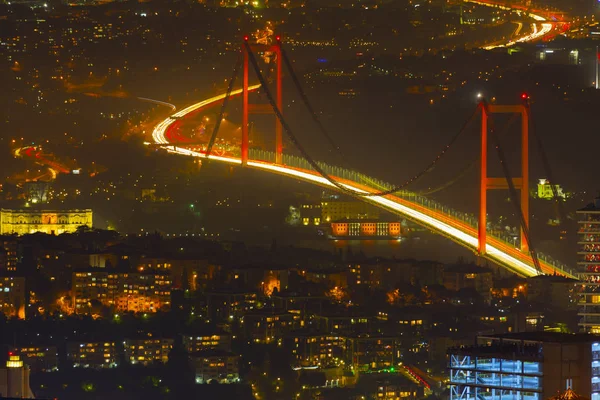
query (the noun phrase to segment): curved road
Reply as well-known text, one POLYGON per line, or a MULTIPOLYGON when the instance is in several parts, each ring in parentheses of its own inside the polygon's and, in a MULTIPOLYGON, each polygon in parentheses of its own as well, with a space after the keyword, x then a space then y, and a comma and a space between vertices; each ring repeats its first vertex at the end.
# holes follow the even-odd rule
POLYGON ((552 15, 543 16, 546 12, 539 10, 530 10, 524 7, 520 8, 516 6, 511 7, 498 2, 483 0, 463 0, 463 1, 474 4, 487 7, 498 8, 503 10, 523 13, 537 22, 531 24, 532 32, 502 44, 486 46, 484 49, 489 50, 500 47, 510 47, 518 43, 534 41, 539 40, 550 34, 555 27, 555 22, 551 21, 552 15))

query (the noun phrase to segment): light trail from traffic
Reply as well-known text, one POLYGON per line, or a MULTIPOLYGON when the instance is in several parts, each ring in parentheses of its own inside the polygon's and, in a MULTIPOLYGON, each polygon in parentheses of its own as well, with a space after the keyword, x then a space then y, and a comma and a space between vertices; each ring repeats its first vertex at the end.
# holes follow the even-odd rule
MULTIPOLYGON (((184 117, 186 115, 225 99, 227 93, 218 95, 197 103, 191 105, 166 118, 155 127, 152 134, 153 141, 157 144, 169 144, 169 142, 165 136, 165 132, 170 125, 180 118, 184 117)), ((262 85, 258 84, 249 87, 248 90, 253 91, 257 90, 262 85)), ((242 89, 238 89, 231 92, 231 96, 242 94, 242 89)))
POLYGON ((174 111, 176 110, 176 106, 173 104, 166 102, 158 100, 147 98, 141 97, 137 97, 137 99, 143 101, 152 103, 169 107, 174 111))
POLYGON ((58 173, 69 174, 71 171, 67 166, 63 165, 44 156, 41 150, 33 146, 27 146, 29 147, 18 148, 14 150, 14 157, 27 157, 32 161, 36 163, 47 167, 51 176, 51 179, 55 179, 58 173))
POLYGON ((527 14, 525 15, 537 22, 531 24, 532 33, 527 34, 516 39, 507 42, 503 44, 486 46, 484 49, 489 50, 501 47, 511 47, 518 43, 529 42, 541 39, 550 33, 554 28, 554 23, 549 21, 546 17, 542 16, 540 11, 530 11, 516 7, 506 6, 502 4, 489 1, 479 0, 463 0, 463 1, 481 6, 497 8, 508 11, 527 14), (541 26, 541 29, 538 29, 538 22, 541 26))
MULTIPOLYGON (((477 252, 478 244, 477 229, 446 214, 394 195, 359 197, 360 200, 369 202, 383 209, 405 217, 472 250, 477 252)), ((170 143, 165 136, 165 132, 169 125, 188 114, 212 103, 223 99, 226 95, 220 95, 197 103, 177 113, 158 124, 152 134, 155 144, 172 145, 163 147, 170 153, 212 160, 242 166, 241 158, 208 154, 181 147, 174 143, 170 143)), ((488 236, 487 253, 485 257, 522 276, 529 277, 538 275, 538 271, 533 266, 530 255, 522 253, 516 248, 496 238, 488 236)), ((308 170, 256 160, 247 160, 248 167, 290 177, 338 191, 341 190, 318 173, 308 170)), ((337 177, 331 177, 348 189, 361 193, 375 192, 376 188, 337 177)), ((542 272, 548 274, 558 273, 570 277, 574 277, 571 273, 561 270, 557 270, 551 265, 540 260, 542 272)))

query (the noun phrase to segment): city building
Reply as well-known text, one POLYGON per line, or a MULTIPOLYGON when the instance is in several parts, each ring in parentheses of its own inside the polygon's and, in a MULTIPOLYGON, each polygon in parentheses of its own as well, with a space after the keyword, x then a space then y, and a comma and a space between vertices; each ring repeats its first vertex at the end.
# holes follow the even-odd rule
POLYGON ((108 272, 104 270, 97 270, 86 272, 74 272, 72 283, 73 302, 76 313, 94 313, 92 301, 97 299, 103 306, 113 307, 117 311, 152 312, 170 308, 171 282, 169 274, 151 272, 147 273, 133 272, 124 273, 120 272, 108 272))
POLYGON ((350 275, 350 282, 351 286, 358 285, 363 285, 372 288, 380 288, 385 285, 385 278, 387 274, 387 266, 377 260, 371 260, 349 265, 350 275))
POLYGON ((552 184, 546 179, 539 179, 537 189, 537 197, 541 199, 546 199, 551 200, 557 197, 564 199, 566 196, 561 186, 556 184, 552 184))
POLYGON ((24 364, 28 366, 34 372, 45 372, 56 371, 58 368, 58 351, 56 346, 28 346, 16 348, 11 352, 14 354, 20 356, 24 364))
POLYGON ((195 335, 183 335, 183 345, 188 353, 193 353, 205 350, 213 349, 217 349, 225 351, 231 351, 231 333, 216 331, 214 332, 195 335))
POLYGON ((18 244, 16 238, 13 236, 5 236, 0 238, 0 272, 4 271, 11 272, 15 272, 17 269, 17 248, 18 244))
POLYGON ((492 270, 472 264, 458 264, 448 266, 444 269, 443 276, 443 285, 449 290, 458 291, 462 289, 470 288, 473 289, 482 296, 484 300, 489 301, 491 297, 491 290, 493 286, 492 270))
POLYGON ((5 368, 0 369, 0 398, 34 398, 33 392, 31 391, 29 383, 30 371, 28 366, 21 360, 19 356, 9 352, 9 357, 5 368))
POLYGON ((401 223, 398 221, 392 222, 388 222, 376 220, 356 219, 350 219, 344 218, 342 219, 331 222, 332 237, 337 238, 353 237, 360 238, 375 238, 396 239, 400 238, 402 234, 401 223))
POLYGON ((378 220, 380 215, 379 209, 369 204, 358 201, 345 201, 335 200, 326 200, 321 202, 321 222, 330 222, 344 219, 351 220, 378 220))
POLYGON ((327 300, 327 296, 319 296, 312 293, 302 293, 285 291, 272 295, 271 297, 274 307, 280 308, 293 313, 300 315, 302 320, 307 313, 309 313, 313 311, 322 310, 323 304, 327 300))
POLYGON ((600 336, 584 334, 566 334, 554 332, 527 332, 488 336, 477 336, 477 344, 452 348, 448 349, 450 378, 450 400, 508 400, 545 400, 568 387, 588 399, 600 399, 600 336))
POLYGON ((299 217, 301 222, 304 226, 312 225, 316 225, 316 226, 320 225, 322 221, 322 217, 321 204, 308 203, 300 205, 299 213, 299 217))
POLYGON ((508 316, 509 328, 509 332, 532 332, 544 330, 546 309, 545 303, 540 303, 520 302, 520 303, 512 307, 510 315, 508 316))
POLYGON ((256 343, 262 343, 266 344, 278 341, 287 332, 296 328, 300 316, 287 311, 271 308, 264 308, 262 309, 256 309, 246 312, 242 318, 245 334, 251 340, 256 343))
POLYGON ((557 275, 539 275, 527 279, 527 299, 539 302, 544 302, 549 303, 556 307, 563 309, 573 309, 578 306, 575 294, 576 284, 576 280, 557 275))
POLYGON ((346 336, 346 340, 345 359, 347 364, 353 365, 354 369, 358 371, 374 371, 397 366, 401 356, 400 347, 400 341, 399 337, 379 335, 380 334, 362 334, 356 335, 346 336))
POLYGON ((213 280, 221 267, 212 264, 205 258, 200 258, 193 256, 179 255, 170 257, 152 257, 144 256, 140 258, 137 267, 138 271, 143 272, 154 271, 170 273, 174 288, 188 288, 194 291, 200 288, 205 288, 209 282, 213 280))
POLYGON ((342 266, 343 267, 318 268, 312 267, 297 269, 297 273, 308 281, 329 287, 348 288, 348 269, 342 266))
POLYGON ((146 365, 159 362, 160 363, 165 363, 168 361, 169 353, 173 346, 173 339, 156 338, 150 337, 144 337, 146 338, 132 339, 125 339, 124 346, 125 357, 128 362, 132 364, 139 364, 146 365))
POLYGON ((195 371, 196 383, 202 384, 214 381, 221 383, 234 383, 239 381, 239 356, 233 353, 221 350, 213 349, 211 350, 204 350, 190 355, 195 371))
POLYGON ((80 210, 46 210, 24 209, 0 209, 0 234, 5 235, 9 234, 24 235, 39 232, 50 234, 75 233, 79 226, 85 226, 92 227, 92 210, 88 209, 80 210))
POLYGON ((240 318, 244 312, 255 308, 258 295, 253 291, 220 291, 206 292, 208 316, 212 318, 229 321, 235 318, 240 318))
POLYGON ((25 319, 26 292, 25 285, 25 277, 4 276, 0 276, 0 311, 8 317, 17 317, 21 319, 25 319))
POLYGON ((591 204, 577 211, 578 221, 578 232, 579 236, 578 241, 578 265, 580 282, 577 289, 579 296, 578 306, 579 306, 578 314, 580 318, 579 322, 580 330, 592 333, 600 333, 600 198, 596 198, 593 204, 591 204))
POLYGON ((345 338, 338 335, 304 330, 291 331, 286 335, 283 341, 284 347, 290 351, 297 367, 321 367, 336 366, 340 365, 345 353, 345 338))
POLYGON ((118 354, 115 342, 110 341, 108 342, 67 342, 67 360, 72 363, 73 367, 97 369, 110 368, 116 367, 118 364, 118 354))
POLYGON ((403 376, 391 376, 389 377, 383 378, 376 380, 377 396, 376 399, 391 400, 401 399, 406 400, 414 400, 424 398, 424 388, 414 382, 410 381, 403 376))
POLYGON ((373 317, 360 311, 343 309, 324 310, 319 312, 314 312, 311 316, 311 323, 321 331, 325 332, 329 332, 333 334, 342 334, 365 333, 369 331, 369 324, 373 317))

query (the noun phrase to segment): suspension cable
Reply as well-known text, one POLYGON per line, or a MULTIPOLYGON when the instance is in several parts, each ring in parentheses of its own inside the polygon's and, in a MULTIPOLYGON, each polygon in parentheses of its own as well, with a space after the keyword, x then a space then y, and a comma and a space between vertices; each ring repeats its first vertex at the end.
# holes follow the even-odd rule
MULTIPOLYGON (((492 138, 495 142, 495 146, 509 189, 509 195, 511 200, 517 211, 523 233, 528 244, 533 263, 538 273, 543 274, 540 265, 538 257, 531 239, 530 231, 521 207, 521 202, 514 184, 504 152, 501 146, 500 138, 493 127, 493 119, 490 122, 490 130, 492 138)), ((516 120, 517 114, 516 114, 508 121, 507 126, 511 125, 516 120)), ((485 102, 483 107, 486 107, 485 102)))
POLYGON ((439 186, 433 189, 429 189, 426 191, 422 191, 417 194, 421 195, 426 196, 443 190, 455 184, 459 180, 476 165, 480 158, 476 157, 462 169, 459 172, 455 177, 439 186))
POLYGON ((349 188, 341 184, 332 178, 310 157, 308 153, 300 143, 285 120, 274 99, 263 77, 255 57, 248 42, 244 42, 249 59, 252 64, 258 78, 273 109, 275 114, 291 142, 295 145, 298 150, 316 172, 337 188, 345 192, 355 196, 369 197, 374 196, 383 196, 397 192, 420 178, 432 170, 439 160, 444 156, 447 151, 458 138, 466 129, 477 114, 478 109, 476 109, 457 134, 451 140, 432 162, 423 170, 401 185, 397 186, 385 191, 377 192, 360 192, 349 188))
POLYGON ((219 116, 216 121, 214 128, 207 147, 206 154, 207 156, 211 154, 213 146, 217 136, 221 123, 223 119, 226 108, 234 86, 235 81, 242 63, 242 54, 240 53, 236 62, 232 75, 230 79, 225 98, 224 97, 219 116))
MULTIPOLYGON (((453 185, 465 175, 472 168, 473 168, 480 159, 480 156, 478 155, 462 169, 452 179, 437 187, 433 189, 429 189, 428 191, 424 191, 417 193, 420 195, 429 195, 438 192, 447 188, 453 185)), ((507 132, 514 122, 517 119, 513 117, 507 124, 505 124, 502 130, 498 135, 500 137, 504 137, 507 132)))
POLYGON ((316 112, 309 101, 300 81, 297 76, 287 55, 287 53, 279 43, 280 53, 285 64, 299 94, 308 112, 324 137, 325 137, 332 149, 336 151, 344 163, 346 164, 345 158, 339 146, 334 141, 325 128, 316 112))
POLYGON ((532 135, 535 139, 536 145, 539 153, 542 160, 543 167, 550 184, 553 194, 553 199, 557 206, 558 210, 559 224, 561 224, 566 221, 566 212, 562 201, 558 193, 557 187, 552 183, 554 178, 552 170, 542 141, 535 128, 535 123, 533 118, 530 118, 531 129, 532 135))

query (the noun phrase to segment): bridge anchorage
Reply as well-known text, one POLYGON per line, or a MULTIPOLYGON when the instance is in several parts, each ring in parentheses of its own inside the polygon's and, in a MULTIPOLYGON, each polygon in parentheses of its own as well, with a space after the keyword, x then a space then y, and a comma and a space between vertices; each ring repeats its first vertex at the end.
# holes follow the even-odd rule
POLYGON ((279 37, 273 44, 251 43, 248 37, 244 37, 241 50, 226 93, 197 103, 174 114, 157 125, 152 134, 155 143, 172 153, 201 158, 233 165, 239 165, 300 180, 349 195, 407 219, 433 232, 444 236, 484 258, 519 275, 527 277, 543 274, 556 274, 576 278, 576 272, 547 256, 535 251, 529 232, 529 202, 528 193, 530 110, 526 97, 521 105, 508 106, 480 103, 462 127, 423 170, 401 184, 392 185, 348 168, 330 165, 313 159, 303 146, 300 136, 295 133, 283 117, 281 105, 281 76, 284 65, 319 131, 335 152, 340 150, 328 134, 305 94, 279 37), (405 188, 432 171, 436 165, 452 147, 468 126, 479 114, 481 118, 480 201, 479 216, 454 210, 405 188), (188 114, 222 101, 220 114, 207 147, 196 148, 186 144, 178 145, 169 138, 168 132, 171 125, 188 114), (487 230, 487 190, 508 189, 519 218, 521 231, 519 247, 513 237, 487 230), (217 153, 212 150, 229 97, 242 94, 242 138, 239 152, 217 153), (493 123, 495 114, 512 114, 512 120, 521 117, 521 177, 512 177, 493 123), (248 130, 248 116, 255 113, 267 113, 276 115, 276 135, 274 152, 249 148, 248 130), (272 93, 258 63, 255 52, 270 52, 276 56, 276 94, 272 93), (492 141, 500 159, 505 178, 487 177, 488 138, 492 141), (249 103, 248 93, 259 88, 268 100, 269 105, 253 105, 249 103), (300 156, 284 153, 282 144, 283 132, 298 152, 300 156), (243 87, 237 90, 233 89, 236 77, 243 64, 243 87), (254 73, 260 84, 250 86, 249 79, 250 65, 254 69, 254 73))

